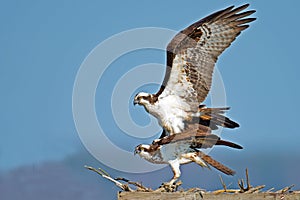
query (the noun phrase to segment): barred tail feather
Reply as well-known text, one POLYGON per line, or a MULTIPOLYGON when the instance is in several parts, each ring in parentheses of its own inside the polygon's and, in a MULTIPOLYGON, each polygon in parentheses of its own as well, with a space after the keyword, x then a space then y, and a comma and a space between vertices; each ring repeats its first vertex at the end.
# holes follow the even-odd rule
POLYGON ((220 171, 228 175, 234 175, 235 173, 236 172, 231 169, 227 167, 219 162, 215 160, 211 157, 207 155, 202 152, 197 152, 197 155, 204 161, 208 164, 220 171))

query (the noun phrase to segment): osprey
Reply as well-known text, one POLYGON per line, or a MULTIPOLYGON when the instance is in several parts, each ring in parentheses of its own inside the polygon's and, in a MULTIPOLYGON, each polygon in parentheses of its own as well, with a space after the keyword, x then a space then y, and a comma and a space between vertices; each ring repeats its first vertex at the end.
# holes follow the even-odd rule
POLYGON ((228 108, 207 108, 203 105, 200 105, 206 98, 210 90, 212 81, 212 77, 215 64, 219 56, 235 39, 242 31, 249 27, 248 23, 252 22, 256 19, 247 17, 255 12, 254 10, 244 11, 250 4, 246 4, 236 8, 232 6, 212 14, 191 25, 177 34, 168 45, 166 50, 167 60, 167 65, 165 77, 162 85, 156 94, 150 94, 143 92, 138 93, 134 98, 134 104, 138 104, 144 106, 145 110, 157 118, 164 131, 162 136, 180 133, 187 129, 188 125, 197 123, 208 126, 212 129, 216 129, 220 126, 230 128, 234 128, 240 125, 223 115, 228 108))
POLYGON ((241 146, 231 142, 222 140, 217 136, 208 132, 198 131, 195 135, 195 131, 183 132, 185 133, 174 134, 155 141, 151 145, 143 144, 138 145, 135 149, 135 154, 139 154, 143 158, 152 163, 159 164, 169 164, 173 170, 174 176, 166 185, 173 185, 173 183, 177 181, 181 174, 180 169, 180 165, 189 163, 194 162, 203 167, 209 168, 210 165, 215 168, 228 175, 233 175, 236 173, 234 171, 215 160, 209 156, 200 151, 200 149, 210 148, 215 145, 223 145, 238 149, 242 149, 241 146))

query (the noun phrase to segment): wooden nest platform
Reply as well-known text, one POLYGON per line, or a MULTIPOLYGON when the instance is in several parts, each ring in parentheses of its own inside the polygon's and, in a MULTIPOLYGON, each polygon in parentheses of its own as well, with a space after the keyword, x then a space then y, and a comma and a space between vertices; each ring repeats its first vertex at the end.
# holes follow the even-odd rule
POLYGON ((300 191, 290 191, 295 186, 293 185, 284 188, 280 190, 274 191, 274 188, 264 191, 261 190, 265 188, 265 185, 260 185, 254 187, 250 185, 248 171, 246 168, 246 182, 242 179, 238 181, 239 188, 235 189, 228 189, 220 175, 220 180, 223 188, 218 190, 212 191, 206 191, 202 189, 198 188, 193 188, 186 190, 178 190, 178 188, 182 183, 181 181, 177 181, 172 186, 163 184, 159 188, 155 189, 149 188, 144 186, 140 183, 128 180, 124 178, 113 178, 106 172, 100 168, 96 169, 89 166, 84 167, 95 172, 104 178, 112 182, 122 190, 116 195, 118 200, 166 200, 170 199, 177 200, 220 200, 218 199, 227 200, 261 200, 265 199, 270 200, 300 200, 300 191))

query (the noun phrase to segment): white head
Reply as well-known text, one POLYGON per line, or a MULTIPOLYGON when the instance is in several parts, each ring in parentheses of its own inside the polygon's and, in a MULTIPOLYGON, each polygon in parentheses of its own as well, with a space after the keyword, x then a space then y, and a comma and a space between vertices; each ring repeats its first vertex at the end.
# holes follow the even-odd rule
POLYGON ((135 149, 134 154, 139 154, 144 152, 148 152, 150 148, 150 145, 145 144, 141 144, 135 147, 135 149))
POLYGON ((157 99, 157 97, 155 95, 143 92, 141 92, 137 94, 134 98, 134 105, 138 104, 140 105, 147 106, 154 103, 157 99))
POLYGON ((150 145, 145 144, 141 144, 135 147, 134 155, 138 154, 138 155, 142 157, 142 158, 149 159, 151 158, 151 156, 149 152, 150 148, 150 145))

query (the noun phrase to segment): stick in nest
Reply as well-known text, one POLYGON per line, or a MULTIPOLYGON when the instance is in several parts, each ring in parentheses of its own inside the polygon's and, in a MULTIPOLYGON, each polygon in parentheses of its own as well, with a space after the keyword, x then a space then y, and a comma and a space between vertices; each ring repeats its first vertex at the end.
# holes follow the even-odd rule
POLYGON ((258 192, 265 187, 265 185, 255 186, 257 187, 252 187, 250 183, 248 169, 246 169, 246 182, 247 186, 245 188, 244 184, 244 180, 242 179, 238 181, 238 183, 239 189, 227 189, 227 187, 223 180, 221 176, 220 175, 220 180, 223 187, 223 189, 222 190, 218 190, 211 192, 215 194, 226 193, 256 193, 258 192))
POLYGON ((132 189, 127 185, 120 182, 116 180, 111 177, 110 176, 110 175, 103 170, 99 168, 100 169, 96 169, 92 167, 88 166, 83 166, 87 169, 95 172, 104 178, 114 183, 115 183, 115 185, 125 191, 135 191, 132 189))
POLYGON ((141 184, 136 182, 130 181, 124 178, 115 178, 117 179, 112 178, 109 174, 102 169, 101 168, 97 169, 94 168, 90 166, 83 166, 87 169, 95 172, 104 178, 114 183, 115 183, 116 186, 120 188, 124 191, 129 191, 131 192, 136 191, 129 186, 130 185, 134 185, 137 189, 139 191, 144 191, 148 192, 153 190, 152 189, 145 187, 141 184), (125 182, 128 184, 124 184, 119 181, 120 180, 125 182))
POLYGON ((139 191, 149 192, 154 191, 150 188, 148 188, 144 186, 140 183, 131 181, 127 179, 120 177, 113 179, 116 180, 120 180, 128 183, 128 184, 136 186, 138 192, 139 191))

